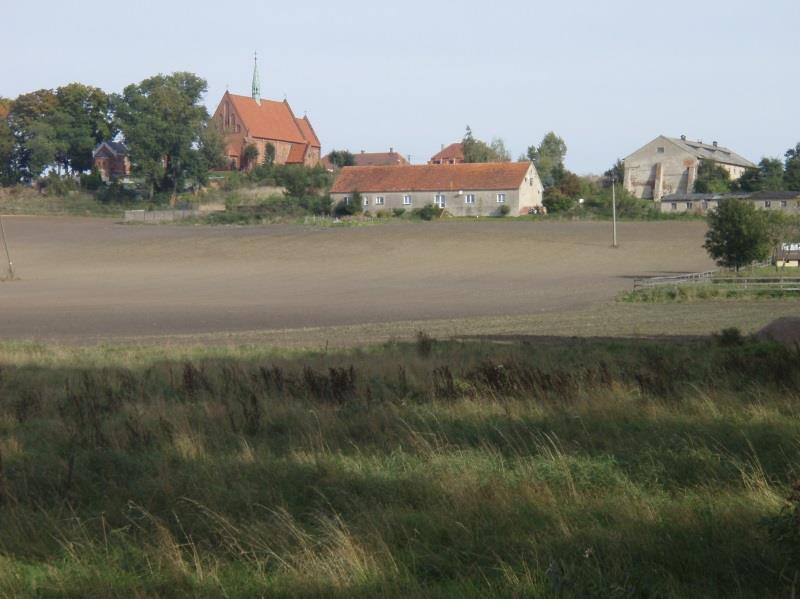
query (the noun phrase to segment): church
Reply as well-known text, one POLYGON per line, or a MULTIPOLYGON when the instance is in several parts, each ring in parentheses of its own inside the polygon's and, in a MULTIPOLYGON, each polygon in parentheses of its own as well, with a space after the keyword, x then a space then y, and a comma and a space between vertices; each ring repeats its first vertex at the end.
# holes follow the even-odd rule
POLYGON ((256 56, 253 75, 251 97, 232 94, 226 90, 213 116, 213 121, 224 135, 225 153, 232 170, 245 170, 264 162, 266 157, 271 154, 275 164, 298 164, 312 167, 320 164, 321 144, 307 116, 297 118, 287 101, 261 100, 258 65, 256 56), (248 161, 244 150, 251 145, 257 149, 258 155, 248 161))

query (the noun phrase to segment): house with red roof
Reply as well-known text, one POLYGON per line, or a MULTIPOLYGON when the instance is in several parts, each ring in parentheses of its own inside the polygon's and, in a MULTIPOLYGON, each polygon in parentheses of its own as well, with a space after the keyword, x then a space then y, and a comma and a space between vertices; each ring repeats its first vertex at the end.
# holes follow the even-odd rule
POLYGON ((436 164, 440 165, 445 164, 459 164, 464 162, 464 158, 463 143, 458 142, 449 145, 446 147, 442 146, 442 150, 430 158, 429 164, 436 164))
POLYGON ((300 164, 312 167, 320 164, 321 144, 308 117, 296 117, 287 101, 262 100, 260 96, 260 85, 256 61, 254 69, 251 97, 233 94, 226 90, 212 118, 214 123, 224 135, 225 153, 231 169, 247 169, 264 161, 268 153, 274 153, 274 164, 300 164), (259 154, 248 164, 245 158, 245 149, 250 145, 254 146, 259 154))
POLYGON ((436 165, 362 166, 345 167, 341 169, 330 191, 334 203, 360 201, 365 210, 376 211, 402 208, 409 210, 433 204, 455 216, 488 216, 506 214, 517 216, 542 210, 543 187, 533 162, 471 163, 436 165))

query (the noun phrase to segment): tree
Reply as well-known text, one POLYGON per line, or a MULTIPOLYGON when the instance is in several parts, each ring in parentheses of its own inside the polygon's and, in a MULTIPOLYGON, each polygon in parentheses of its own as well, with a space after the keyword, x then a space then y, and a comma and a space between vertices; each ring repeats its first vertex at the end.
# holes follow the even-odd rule
POLYGON ((155 190, 171 190, 174 195, 182 186, 188 174, 196 174, 202 160, 198 155, 201 151, 201 137, 207 128, 208 112, 201 102, 207 87, 205 80, 189 72, 180 72, 169 75, 159 75, 146 79, 140 83, 127 86, 122 95, 113 99, 117 122, 128 146, 134 173, 143 178, 148 186, 151 199, 155 190))
POLYGON ((743 191, 751 192, 760 191, 779 191, 784 189, 784 166, 780 159, 774 158, 762 158, 757 168, 751 168, 747 169, 737 182, 737 186, 743 191))
POLYGON ((800 142, 795 147, 788 150, 785 154, 786 161, 785 159, 784 181, 785 189, 793 191, 800 191, 800 142))
POLYGON ((355 166, 355 158, 353 154, 347 150, 334 150, 330 152, 329 157, 330 162, 337 168, 342 168, 348 166, 355 166))
POLYGON ((625 170, 624 163, 621 159, 617 159, 613 166, 611 168, 604 172, 604 185, 610 186, 612 182, 620 183, 624 182, 624 172, 625 170))
POLYGON ((10 112, 12 104, 11 100, 0 97, 0 185, 11 184, 16 182, 18 178, 15 166, 15 148, 16 146, 14 136, 8 122, 8 116, 10 112))
POLYGON ((265 150, 264 165, 273 166, 276 154, 276 148, 271 142, 267 142, 265 146, 265 150))
POLYGON ((764 259, 770 254, 772 233, 765 213, 758 211, 752 203, 736 199, 728 199, 721 202, 715 211, 710 212, 708 216, 708 229, 703 246, 718 265, 737 269, 755 261, 764 259))
POLYGON ((462 146, 465 163, 480 163, 510 161, 510 154, 506 149, 503 140, 498 138, 493 139, 491 145, 487 144, 479 139, 474 138, 470 127, 467 126, 464 138, 462 140, 462 146))
POLYGON ((246 145, 244 149, 243 156, 243 166, 249 168, 255 165, 257 161, 259 153, 256 145, 251 143, 246 145))
POLYGON ((493 161, 502 162, 511 162, 511 157, 510 152, 507 150, 503 139, 497 137, 492 139, 490 146, 489 146, 493 154, 493 161))
POLYGON ((60 144, 65 149, 59 161, 64 168, 72 172, 82 172, 90 170, 92 165, 92 153, 95 146, 102 141, 113 138, 115 132, 112 125, 110 97, 102 89, 77 83, 72 83, 55 90, 57 106, 50 120, 60 144))
POLYGON ((714 161, 705 159, 701 159, 697 171, 697 176, 694 185, 694 192, 699 193, 726 193, 731 191, 733 186, 731 181, 729 172, 723 167, 714 161))
POLYGON ((545 188, 551 187, 556 184, 557 169, 563 168, 563 164, 567 151, 567 147, 564 140, 551 131, 544 136, 539 146, 529 146, 527 153, 528 158, 534 163, 545 188))
POLYGON ((31 180, 49 166, 55 164, 57 145, 55 141, 56 134, 49 121, 57 108, 58 102, 53 90, 41 89, 17 97, 11 106, 7 118, 7 123, 14 139, 14 168, 17 179, 31 180))

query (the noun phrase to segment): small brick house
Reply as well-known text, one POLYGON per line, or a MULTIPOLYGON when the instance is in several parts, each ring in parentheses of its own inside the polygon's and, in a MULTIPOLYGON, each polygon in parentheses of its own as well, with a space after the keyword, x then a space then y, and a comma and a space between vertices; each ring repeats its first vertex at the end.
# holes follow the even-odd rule
POLYGON ((365 210, 376 211, 400 208, 410 210, 433 204, 456 216, 492 216, 506 213, 512 216, 524 215, 542 209, 543 186, 532 162, 505 162, 442 165, 364 166, 345 167, 341 169, 330 191, 333 203, 350 202, 359 194, 365 210))
POLYGON ((131 170, 131 166, 128 153, 128 149, 124 143, 109 141, 103 141, 93 150, 93 167, 100 175, 103 181, 107 182, 114 179, 124 178, 130 175, 131 170))

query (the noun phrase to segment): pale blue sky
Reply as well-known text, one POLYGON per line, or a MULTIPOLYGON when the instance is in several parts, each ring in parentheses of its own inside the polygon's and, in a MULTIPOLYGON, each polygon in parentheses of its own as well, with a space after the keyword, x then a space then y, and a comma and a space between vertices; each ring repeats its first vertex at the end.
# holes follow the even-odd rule
POLYGON ((503 137, 514 158, 552 129, 568 143, 567 166, 580 173, 600 172, 660 133, 721 142, 753 160, 781 154, 800 140, 797 32, 800 27, 800 0, 672 0, 668 2, 563 0, 550 2, 512 0, 440 2, 409 0, 388 5, 374 0, 283 2, 134 1, 0 2, 0 95, 13 97, 23 92, 78 81, 115 91, 153 74, 187 69, 208 79, 207 105, 212 112, 227 84, 233 93, 250 94, 253 50, 258 49, 263 98, 288 99, 298 116, 307 110, 326 151, 335 148, 385 152, 390 146, 422 163, 444 143, 460 140, 467 123, 479 138, 503 137))

